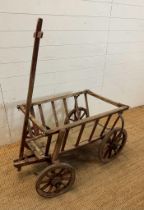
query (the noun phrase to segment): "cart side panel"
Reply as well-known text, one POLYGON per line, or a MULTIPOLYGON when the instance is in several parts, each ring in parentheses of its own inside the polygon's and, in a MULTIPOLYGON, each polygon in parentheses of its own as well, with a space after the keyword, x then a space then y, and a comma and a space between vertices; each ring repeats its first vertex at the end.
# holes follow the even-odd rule
POLYGON ((62 97, 55 100, 54 99, 44 103, 40 104, 33 104, 31 107, 31 113, 35 120, 44 127, 48 129, 54 128, 58 128, 58 127, 63 125, 69 123, 70 114, 72 110, 77 110, 78 113, 79 106, 86 110, 87 114, 87 118, 89 115, 89 109, 87 97, 87 93, 81 93, 83 94, 79 94, 66 98, 62 97))
POLYGON ((60 152, 63 152, 70 149, 78 147, 82 145, 87 144, 94 141, 101 139, 105 136, 105 134, 116 127, 119 127, 123 129, 124 125, 124 123, 123 118, 121 113, 115 113, 117 114, 110 115, 105 117, 101 119, 94 119, 93 121, 84 123, 81 123, 81 125, 71 128, 65 130, 65 134, 62 141, 60 152))

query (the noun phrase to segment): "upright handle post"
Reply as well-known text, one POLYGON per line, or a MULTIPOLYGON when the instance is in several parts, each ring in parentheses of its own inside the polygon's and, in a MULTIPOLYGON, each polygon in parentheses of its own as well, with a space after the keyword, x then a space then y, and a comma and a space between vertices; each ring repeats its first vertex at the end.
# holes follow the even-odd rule
POLYGON ((29 84, 27 96, 26 107, 25 117, 24 119, 23 130, 21 139, 21 143, 19 157, 21 159, 23 159, 24 148, 26 135, 27 131, 28 121, 30 109, 31 108, 32 98, 34 86, 36 71, 36 70, 38 55, 39 48, 40 42, 41 37, 42 39, 43 33, 41 30, 42 28, 43 19, 39 18, 37 22, 35 34, 34 32, 34 44, 32 57, 30 73, 29 84))

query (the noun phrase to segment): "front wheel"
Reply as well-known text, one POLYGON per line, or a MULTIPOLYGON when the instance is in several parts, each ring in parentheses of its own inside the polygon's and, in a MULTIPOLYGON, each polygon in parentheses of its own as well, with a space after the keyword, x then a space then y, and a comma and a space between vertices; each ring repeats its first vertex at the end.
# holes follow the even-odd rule
POLYGON ((36 185, 36 190, 38 194, 44 197, 48 198, 57 196, 66 192, 71 188, 74 183, 75 179, 75 172, 74 168, 70 165, 66 163, 57 163, 59 164, 54 164, 49 166, 45 169, 42 171, 37 180, 36 185))

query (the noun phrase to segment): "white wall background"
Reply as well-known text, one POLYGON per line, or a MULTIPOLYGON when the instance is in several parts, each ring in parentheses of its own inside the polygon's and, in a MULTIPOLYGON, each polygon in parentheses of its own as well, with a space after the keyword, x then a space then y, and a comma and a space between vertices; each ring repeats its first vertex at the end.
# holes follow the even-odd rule
POLYGON ((67 91, 74 91, 88 88, 103 95, 130 105, 135 106, 144 104, 143 89, 144 91, 144 0, 49 0, 33 0, 29 1, 15 0, 11 1, 7 0, 4 1, 0 0, 0 95, 0 144, 10 143, 19 140, 23 120, 23 116, 16 109, 16 104, 18 104, 26 98, 33 41, 32 35, 35 28, 36 21, 38 17, 44 18, 44 22, 43 26, 44 36, 41 42, 41 46, 35 87, 34 98, 49 95, 54 95, 58 93, 63 93, 67 91))

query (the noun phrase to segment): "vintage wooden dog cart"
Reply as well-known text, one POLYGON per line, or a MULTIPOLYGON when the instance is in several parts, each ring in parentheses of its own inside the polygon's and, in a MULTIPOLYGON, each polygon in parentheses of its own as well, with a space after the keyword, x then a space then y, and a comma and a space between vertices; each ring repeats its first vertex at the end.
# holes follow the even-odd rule
POLYGON ((47 162, 48 166, 41 173, 38 177, 36 184, 36 189, 39 194, 44 197, 53 197, 61 194, 69 190, 70 187, 74 184, 75 178, 75 170, 70 164, 61 162, 59 160, 59 156, 72 150, 74 150, 87 144, 91 144, 99 140, 100 142, 98 150, 98 156, 102 162, 107 162, 116 157, 123 148, 127 138, 127 134, 124 128, 124 120, 122 116, 123 112, 128 109, 128 106, 112 101, 96 94, 89 90, 68 94, 52 98, 48 98, 44 100, 32 102, 32 98, 38 54, 40 38, 44 35, 41 31, 43 19, 38 19, 36 30, 34 34, 35 39, 31 67, 28 95, 26 104, 18 105, 18 109, 24 113, 25 117, 21 142, 19 157, 20 158, 14 161, 14 165, 19 171, 22 166, 43 162, 47 162), (90 96, 103 101, 116 107, 115 109, 91 116, 89 108, 89 104, 88 97, 90 96), (52 115, 51 119, 54 119, 55 125, 52 129, 48 124, 44 113, 43 106, 50 104, 52 111, 52 115), (61 100, 65 116, 61 126, 56 107, 56 103, 61 100), (72 147, 67 147, 71 140, 69 138, 70 132, 76 128, 78 133, 73 137, 72 147), (82 140, 82 136, 87 127, 89 124, 89 134, 85 140, 82 140), (74 103, 73 107, 69 111, 68 104, 68 99, 72 99, 74 103), (83 96, 84 106, 79 106, 79 98, 83 96), (97 137, 95 134, 99 129, 97 137), (39 113, 39 119, 37 116, 39 113), (115 120, 112 120, 113 116, 115 120))

